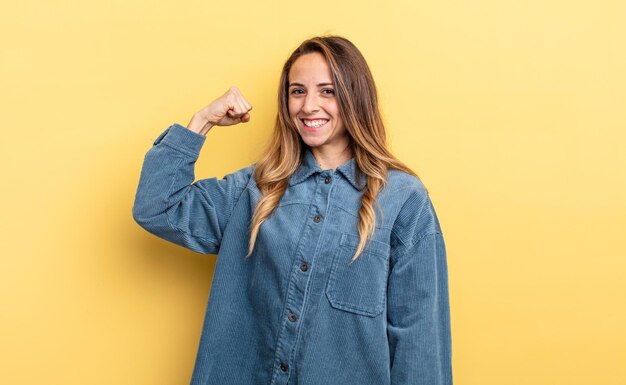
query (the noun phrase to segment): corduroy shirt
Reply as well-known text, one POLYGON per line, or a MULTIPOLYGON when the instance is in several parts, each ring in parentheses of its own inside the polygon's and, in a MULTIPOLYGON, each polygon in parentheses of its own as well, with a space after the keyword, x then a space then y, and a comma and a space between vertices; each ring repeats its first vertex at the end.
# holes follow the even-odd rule
POLYGON ((254 164, 224 176, 195 181, 194 167, 206 137, 175 123, 158 136, 145 156, 132 212, 136 222, 152 234, 199 253, 218 255, 192 378, 191 385, 329 385, 348 384, 371 385, 452 385, 451 343, 447 264, 443 233, 429 195, 419 178, 397 170, 389 170, 387 184, 377 196, 375 233, 358 259, 350 263, 359 241, 357 226, 360 202, 367 180, 358 170, 354 158, 334 169, 321 169, 308 147, 298 170, 288 178, 288 186, 275 211, 261 226, 253 253, 246 258, 251 218, 261 194, 253 178, 254 164))

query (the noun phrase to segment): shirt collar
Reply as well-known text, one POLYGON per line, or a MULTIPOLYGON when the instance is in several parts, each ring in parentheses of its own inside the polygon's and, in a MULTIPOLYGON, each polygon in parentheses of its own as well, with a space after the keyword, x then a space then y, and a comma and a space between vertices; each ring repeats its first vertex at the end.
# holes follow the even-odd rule
MULTIPOLYGON (((300 167, 290 176, 289 181, 290 186, 300 183, 315 173, 322 173, 323 171, 317 162, 309 147, 305 146, 305 153, 300 167)), ((354 157, 336 168, 350 183, 356 190, 363 190, 367 184, 367 179, 365 175, 359 171, 355 161, 354 157)))

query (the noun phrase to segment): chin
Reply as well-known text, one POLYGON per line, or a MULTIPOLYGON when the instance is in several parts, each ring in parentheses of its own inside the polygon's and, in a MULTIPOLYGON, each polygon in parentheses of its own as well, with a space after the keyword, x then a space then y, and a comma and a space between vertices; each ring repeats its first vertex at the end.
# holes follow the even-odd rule
POLYGON ((314 147, 316 147, 320 145, 325 143, 327 139, 327 135, 313 134, 305 132, 299 131, 299 134, 303 142, 309 146, 314 147))
POLYGON ((321 138, 304 138, 303 136, 303 142, 308 146, 312 148, 314 147, 318 147, 324 144, 325 142, 325 140, 321 138))

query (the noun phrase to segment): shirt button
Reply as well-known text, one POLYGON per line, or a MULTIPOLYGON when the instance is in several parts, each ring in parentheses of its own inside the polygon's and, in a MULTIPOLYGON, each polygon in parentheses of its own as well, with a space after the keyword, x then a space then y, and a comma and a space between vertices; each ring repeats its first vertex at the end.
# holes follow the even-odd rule
POLYGON ((297 319, 297 315, 293 313, 292 312, 289 316, 289 320, 293 322, 295 322, 297 319))
POLYGON ((323 181, 327 184, 329 184, 330 183, 332 179, 331 176, 326 176, 325 180, 323 181))
POLYGON ((306 272, 308 269, 308 264, 306 262, 302 262, 300 266, 301 271, 306 272))
POLYGON ((315 223, 319 223, 320 222, 322 217, 320 216, 322 215, 317 214, 313 219, 315 223))
POLYGON ((281 363, 280 365, 280 369, 284 372, 286 372, 288 368, 286 364, 285 363, 281 363))

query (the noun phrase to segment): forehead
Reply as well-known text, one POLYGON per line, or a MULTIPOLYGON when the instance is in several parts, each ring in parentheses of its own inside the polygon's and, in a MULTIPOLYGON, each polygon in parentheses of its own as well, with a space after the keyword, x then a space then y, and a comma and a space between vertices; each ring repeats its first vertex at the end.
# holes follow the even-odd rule
POLYGON ((301 83, 308 82, 331 82, 331 74, 330 69, 323 55, 317 52, 312 52, 299 57, 292 65, 288 77, 289 82, 297 82, 301 83))

